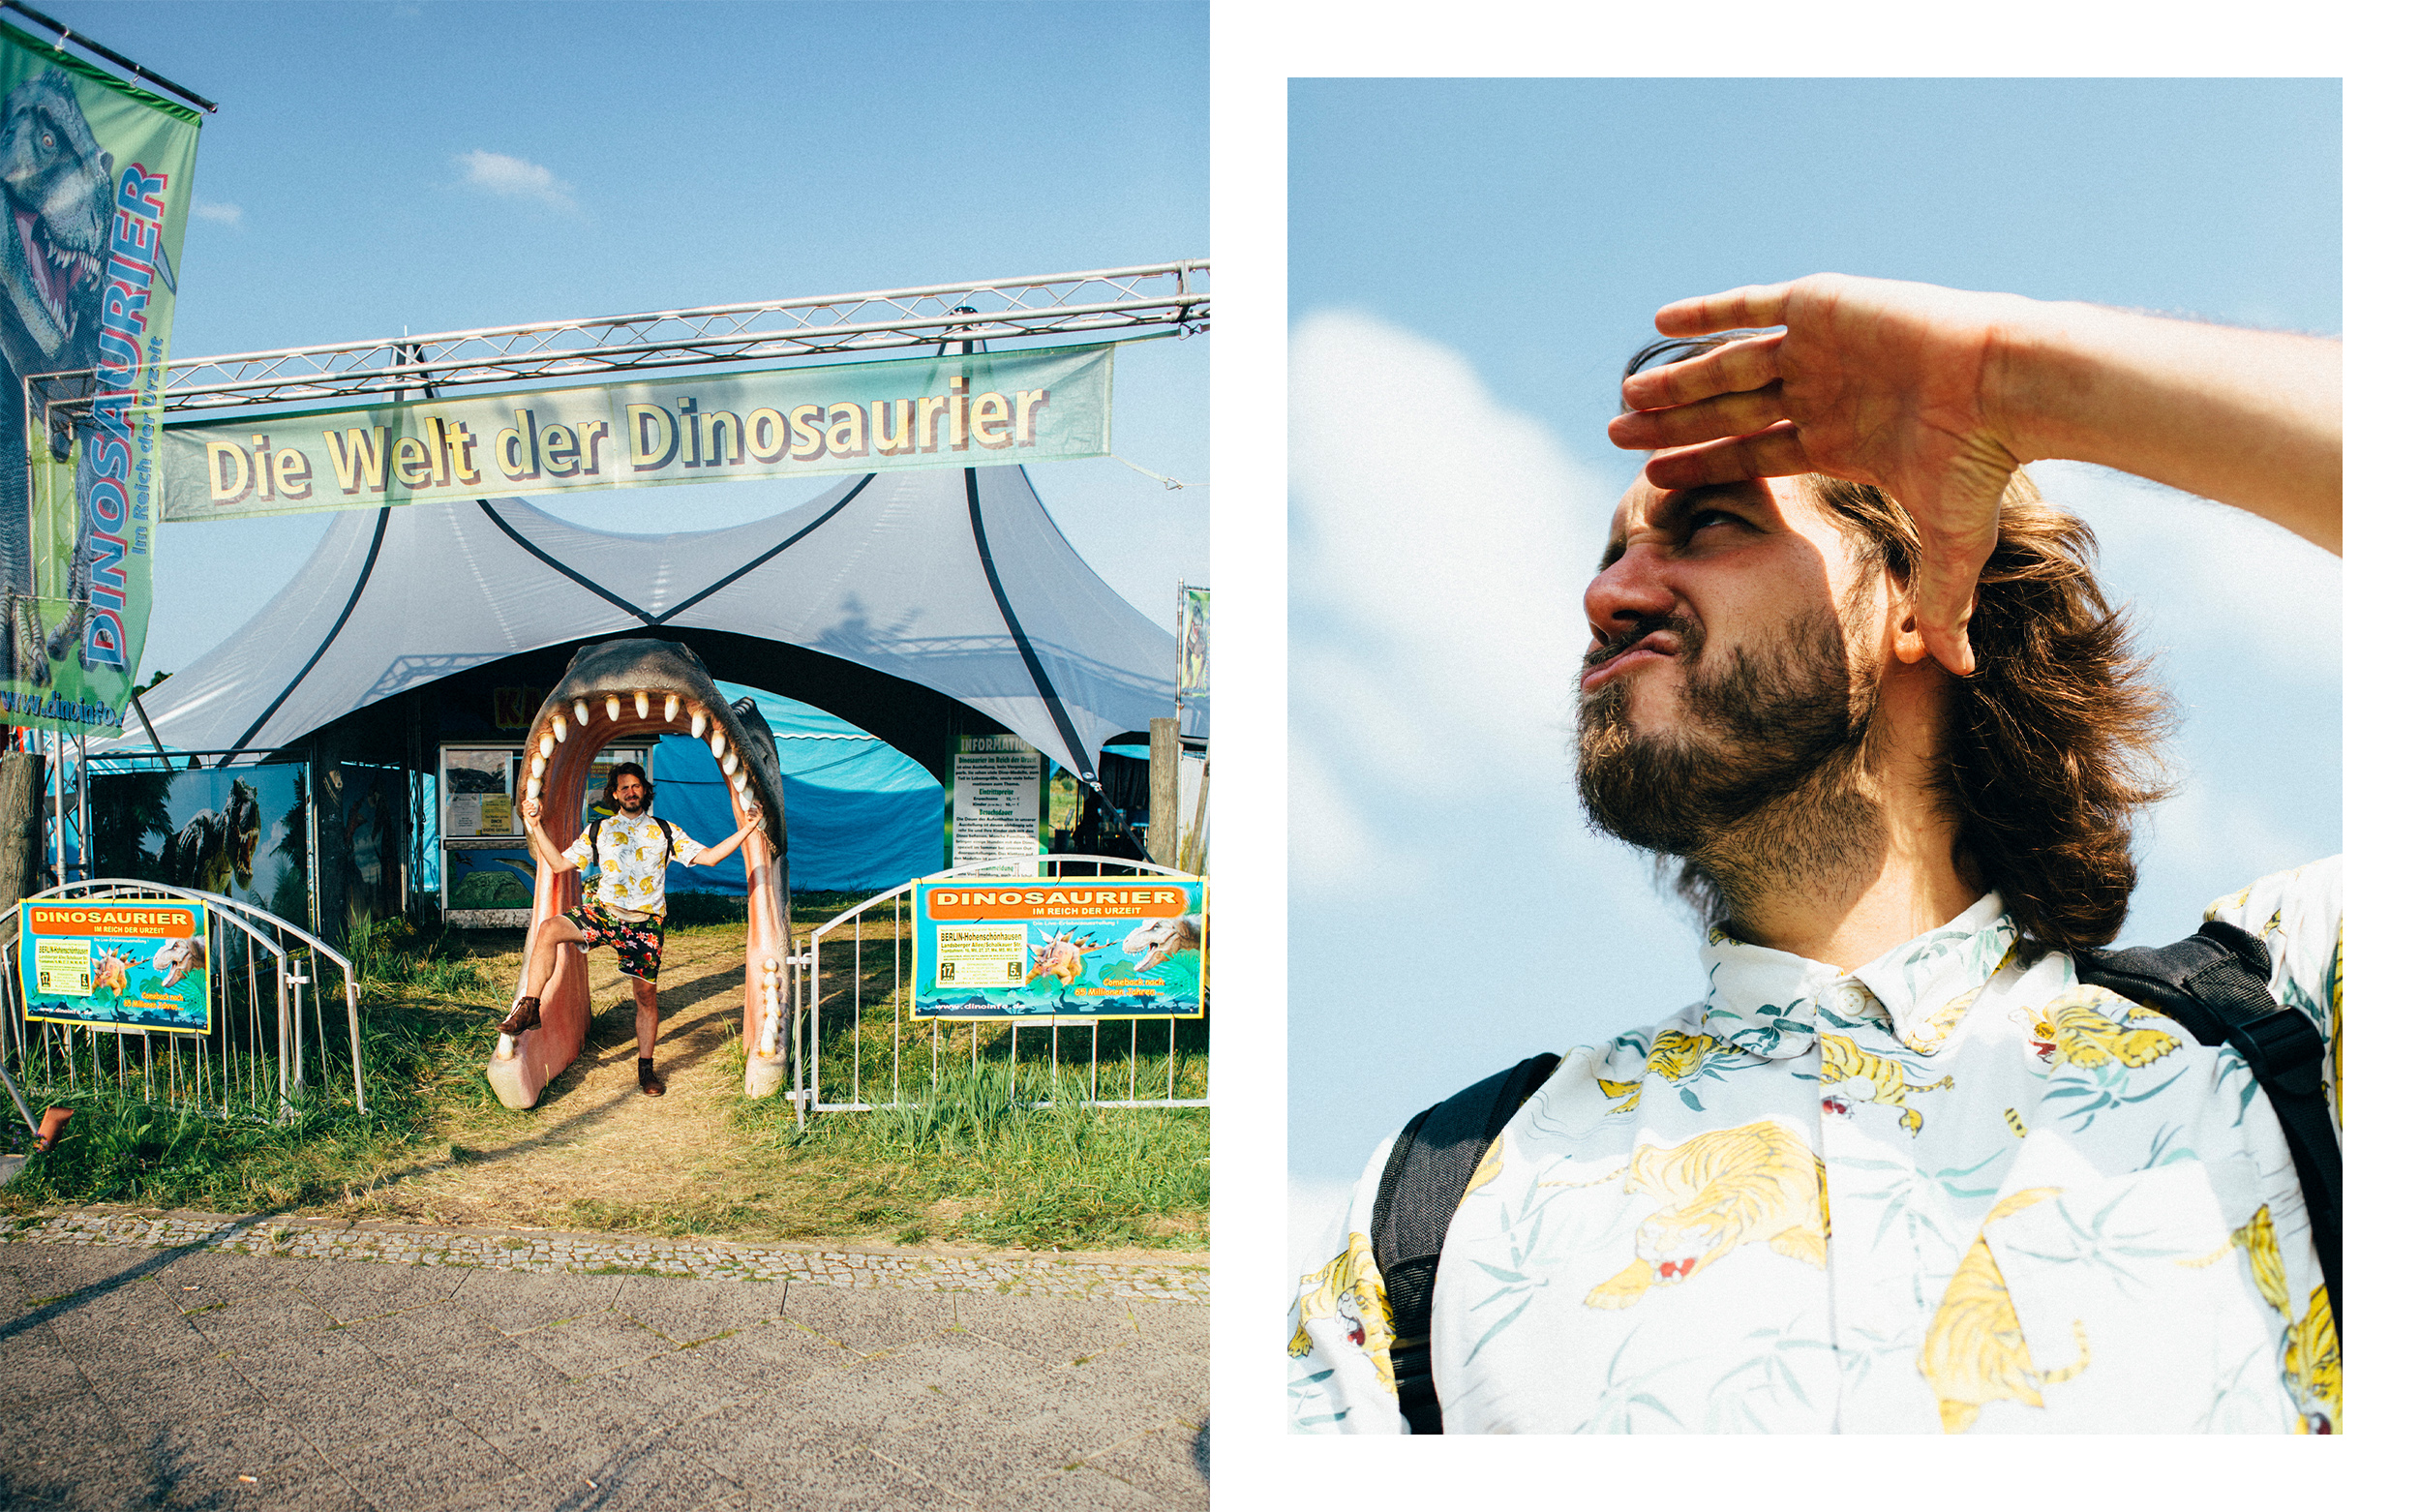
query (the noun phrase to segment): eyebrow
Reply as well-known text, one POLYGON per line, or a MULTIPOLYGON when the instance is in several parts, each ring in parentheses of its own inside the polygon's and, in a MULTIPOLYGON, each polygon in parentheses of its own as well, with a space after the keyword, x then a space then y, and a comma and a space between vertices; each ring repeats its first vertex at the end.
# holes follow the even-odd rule
MULTIPOLYGON (((1701 485, 1667 495, 1648 512, 1648 520, 1683 515, 1712 495, 1735 499, 1752 506, 1761 501, 1755 499, 1741 497, 1750 484, 1764 480, 1750 479, 1732 482, 1701 485)), ((1597 568, 1601 572, 1617 561, 1626 547, 1627 534, 1611 536, 1597 568)), ((1770 490, 1765 490, 1766 497, 1761 502, 1770 503, 1770 490)))

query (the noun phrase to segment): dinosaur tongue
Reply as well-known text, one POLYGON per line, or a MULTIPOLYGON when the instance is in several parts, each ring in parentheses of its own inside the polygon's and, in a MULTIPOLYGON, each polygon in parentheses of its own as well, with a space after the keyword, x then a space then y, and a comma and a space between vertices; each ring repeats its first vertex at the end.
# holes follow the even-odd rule
POLYGON ((25 257, 45 302, 55 318, 64 319, 64 312, 72 278, 68 271, 53 263, 41 235, 37 212, 16 209, 13 214, 25 257))

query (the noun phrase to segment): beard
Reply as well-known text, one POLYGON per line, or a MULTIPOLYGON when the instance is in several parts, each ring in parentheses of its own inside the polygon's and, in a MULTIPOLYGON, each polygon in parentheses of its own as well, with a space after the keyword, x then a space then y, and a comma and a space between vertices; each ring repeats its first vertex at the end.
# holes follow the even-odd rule
POLYGON ((1739 649, 1719 667, 1707 667, 1704 625, 1679 616, 1640 626, 1634 636, 1591 650, 1582 670, 1611 659, 1647 632, 1668 629, 1682 643, 1675 660, 1681 679, 1676 730, 1653 735, 1639 731, 1631 717, 1629 681, 1617 679, 1579 698, 1576 782, 1591 827, 1622 842, 1688 863, 1735 910, 1781 886, 1829 874, 1872 853, 1880 838, 1879 813, 1856 783, 1875 704, 1874 677, 1849 657, 1838 615, 1826 608, 1799 616, 1763 647, 1739 649))

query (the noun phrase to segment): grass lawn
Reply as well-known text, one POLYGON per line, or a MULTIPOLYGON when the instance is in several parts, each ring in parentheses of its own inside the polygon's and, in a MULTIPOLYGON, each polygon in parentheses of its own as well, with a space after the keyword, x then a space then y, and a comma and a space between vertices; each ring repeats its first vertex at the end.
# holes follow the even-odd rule
MULTIPOLYGON (((310 1098, 288 1125, 196 1116, 104 1092, 50 1098, 78 1108, 64 1139, 0 1193, 0 1212, 23 1216, 65 1203, 105 1201, 224 1212, 281 1211, 494 1227, 523 1225, 701 1236, 1106 1249, 1195 1249, 1207 1246, 1208 1110, 1086 1108, 1051 1094, 1048 1033, 1023 1029, 1012 1079, 1004 1027, 950 1028, 936 1089, 927 1027, 896 1024, 888 946, 857 951, 859 1022, 840 1016, 823 1030, 828 1063, 860 1047, 883 1079, 874 1101, 891 1101, 894 1043, 908 1107, 812 1115, 802 1134, 788 1100, 741 1096, 738 976, 743 931, 736 904, 679 896, 666 940, 658 1065, 673 1088, 662 1100, 635 1095, 631 1006, 605 952, 590 966, 596 1014, 584 1054, 529 1112, 502 1108, 488 1087, 484 1070, 518 966, 520 935, 501 931, 411 932, 390 924, 353 951, 365 981, 363 1018, 371 1113, 310 1098)), ((1125 1096, 1130 1047, 1141 1096, 1165 1093, 1172 1055, 1179 1097, 1203 1095, 1207 1026, 1102 1027, 1102 1095, 1125 1096)), ((1062 1030, 1060 1090, 1081 1096, 1090 1033, 1062 1030)), ((856 900, 818 894, 794 905, 799 938, 856 900)))

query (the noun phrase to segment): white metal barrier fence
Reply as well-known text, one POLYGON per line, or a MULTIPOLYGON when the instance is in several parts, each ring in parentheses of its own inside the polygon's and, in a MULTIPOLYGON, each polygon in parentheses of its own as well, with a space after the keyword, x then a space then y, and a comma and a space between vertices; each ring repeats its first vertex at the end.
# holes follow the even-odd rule
POLYGON ((218 1113, 283 1119, 314 1083, 319 1096, 343 1096, 329 1053, 330 1018, 341 1009, 339 1056, 349 1050, 351 1097, 357 1111, 367 1112, 357 981, 351 961, 318 937, 265 909, 231 897, 134 879, 93 877, 34 893, 28 901, 103 897, 199 903, 204 909, 206 969, 212 973, 213 1015, 208 1034, 175 1034, 26 1020, 17 911, 0 914, 0 1066, 13 1072, 12 1081, 43 1097, 109 1087, 142 1101, 218 1113))
MULTIPOLYGON (((1003 1059, 1013 1084, 1022 1051, 1047 1040, 1047 1084, 1054 1099, 1063 1084, 1062 1038, 1081 1036, 1084 1104, 1101 1107, 1208 1107, 1209 1102, 1205 1019, 1127 1020, 1124 1046, 1112 1028, 1104 1062, 1102 1021, 1088 1016, 1036 1015, 1000 1021, 927 1021, 920 1027, 910 1018, 913 881, 866 899, 812 930, 804 952, 788 957, 788 998, 793 1006, 794 1103, 802 1129, 807 1112, 861 1111, 908 1105, 933 1094, 950 1066, 1003 1059), (1114 1091, 1122 1060, 1125 1097, 1102 1097, 1104 1064, 1114 1091)), ((1095 856, 1044 855, 1032 861, 959 867, 930 877, 1027 875, 1016 868, 1040 863, 1043 875, 1163 875, 1193 879, 1195 875, 1144 862, 1095 856)), ((1029 1063, 1038 1081, 1043 1052, 1035 1046, 1029 1063)))

